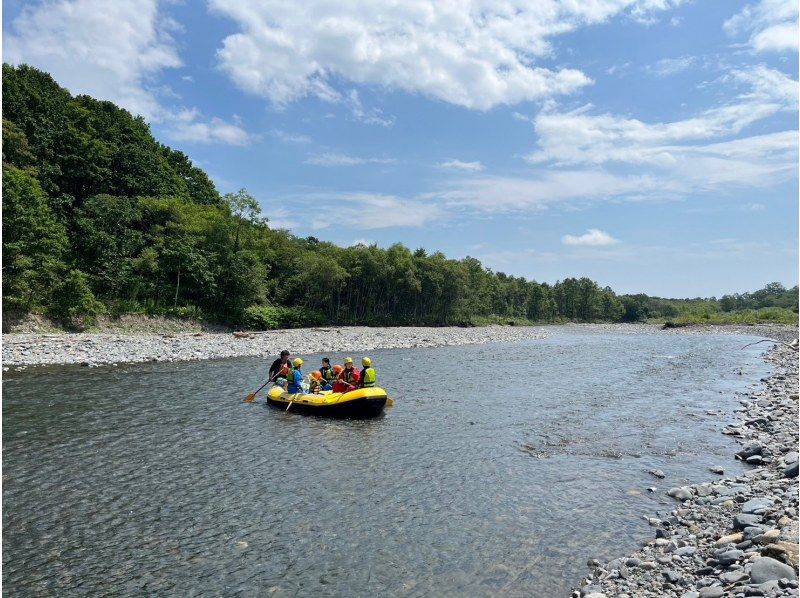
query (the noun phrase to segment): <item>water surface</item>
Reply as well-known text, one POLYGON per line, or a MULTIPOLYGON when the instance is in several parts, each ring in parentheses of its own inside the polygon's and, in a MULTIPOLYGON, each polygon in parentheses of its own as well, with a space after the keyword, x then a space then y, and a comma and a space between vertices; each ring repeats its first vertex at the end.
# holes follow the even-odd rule
POLYGON ((768 373, 759 346, 740 351, 748 337, 610 333, 554 326, 545 340, 448 348, 374 351, 380 381, 396 402, 383 418, 363 421, 339 421, 289 414, 240 400, 263 381, 267 364, 252 359, 91 369, 74 367, 32 370, 4 376, 3 588, 6 595, 122 594, 251 595, 563 596, 586 572, 587 558, 621 556, 653 533, 641 517, 673 506, 663 494, 669 486, 714 478, 706 468, 717 463, 736 474, 733 440, 718 433, 738 404, 735 394, 768 373), (658 481, 646 471, 661 468, 668 478, 658 481))

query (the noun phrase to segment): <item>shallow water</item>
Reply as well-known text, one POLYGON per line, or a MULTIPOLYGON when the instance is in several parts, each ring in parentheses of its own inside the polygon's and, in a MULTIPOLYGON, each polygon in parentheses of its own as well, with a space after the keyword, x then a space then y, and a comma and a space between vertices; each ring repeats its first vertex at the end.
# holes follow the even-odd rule
POLYGON ((373 352, 379 378, 396 402, 382 419, 339 421, 283 413, 260 404, 243 404, 241 399, 263 382, 265 364, 253 359, 98 368, 51 368, 4 375, 3 585, 5 594, 102 594, 257 595, 562 596, 587 572, 586 559, 623 555, 653 533, 641 517, 673 506, 663 494, 670 486, 714 478, 706 468, 721 463, 729 474, 739 472, 733 440, 718 433, 738 404, 735 394, 769 373, 760 346, 739 350, 749 337, 613 333, 554 326, 547 339, 508 344, 373 352), (668 478, 659 481, 646 471, 661 468, 668 478))

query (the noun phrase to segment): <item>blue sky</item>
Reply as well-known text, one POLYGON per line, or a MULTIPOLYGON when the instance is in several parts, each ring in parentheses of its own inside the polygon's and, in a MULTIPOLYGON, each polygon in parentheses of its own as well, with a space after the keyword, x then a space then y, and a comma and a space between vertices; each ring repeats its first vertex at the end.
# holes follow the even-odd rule
POLYGON ((40 66, 73 92, 112 100, 147 118, 159 140, 186 152, 226 192, 244 187, 257 197, 273 225, 340 244, 401 242, 458 257, 473 255, 495 270, 550 283, 568 276, 588 276, 621 292, 644 292, 665 296, 704 296, 752 290, 772 281, 796 285, 798 264, 798 10, 794 0, 598 0, 584 3, 560 0, 449 3, 415 0, 392 4, 360 0, 158 2, 154 0, 8 2, 3 9, 4 61, 40 66))

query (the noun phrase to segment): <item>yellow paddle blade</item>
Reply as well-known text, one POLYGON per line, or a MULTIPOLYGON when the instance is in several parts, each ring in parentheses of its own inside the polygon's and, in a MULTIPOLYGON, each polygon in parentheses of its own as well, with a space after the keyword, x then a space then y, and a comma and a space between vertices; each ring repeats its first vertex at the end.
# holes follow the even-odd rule
POLYGON ((255 393, 251 393, 245 398, 244 402, 253 402, 255 399, 256 395, 255 393))

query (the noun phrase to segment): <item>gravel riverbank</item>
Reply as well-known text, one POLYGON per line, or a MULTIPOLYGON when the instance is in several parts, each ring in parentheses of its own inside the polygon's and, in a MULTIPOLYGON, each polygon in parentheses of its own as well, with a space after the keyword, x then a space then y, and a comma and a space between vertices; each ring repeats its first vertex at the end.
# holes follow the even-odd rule
POLYGON ((17 369, 37 365, 81 364, 89 366, 119 363, 184 361, 238 357, 266 357, 275 355, 287 347, 296 355, 325 352, 362 352, 377 349, 426 347, 505 342, 542 338, 546 335, 544 327, 487 326, 475 328, 445 327, 438 328, 418 327, 398 327, 380 328, 358 327, 298 329, 250 333, 211 332, 177 333, 93 333, 3 334, 3 366, 17 369))
MULTIPOLYGON (((31 366, 80 364, 94 366, 122 363, 186 361, 239 357, 265 357, 274 355, 284 348, 288 348, 295 354, 329 352, 359 352, 377 349, 445 346, 515 341, 546 337, 548 326, 523 327, 493 326, 471 328, 453 327, 335 327, 282 330, 263 332, 233 332, 223 329, 182 329, 180 322, 156 318, 123 318, 114 326, 109 324, 99 332, 73 333, 53 331, 34 331, 4 333, 2 339, 3 367, 24 368, 31 366)), ((742 334, 766 337, 785 341, 796 337, 797 328, 779 325, 756 326, 696 326, 665 330, 664 334, 742 334)), ((584 329, 631 334, 661 330, 659 326, 644 324, 567 324, 584 329)))
MULTIPOLYGON (((605 563, 592 559, 588 564, 592 572, 573 595, 587 598, 657 596, 689 598, 708 598, 724 596, 797 596, 798 534, 798 352, 783 345, 778 345, 766 352, 765 359, 774 366, 773 374, 762 381, 764 385, 741 400, 741 406, 736 410, 740 419, 725 428, 724 433, 735 437, 742 445, 735 457, 753 465, 744 475, 668 490, 667 494, 675 499, 675 509, 648 519, 656 535, 634 554, 605 563)), ((796 339, 796 329, 782 328, 757 332, 784 341, 791 332, 796 339)), ((723 475, 723 464, 711 472, 723 475)))

